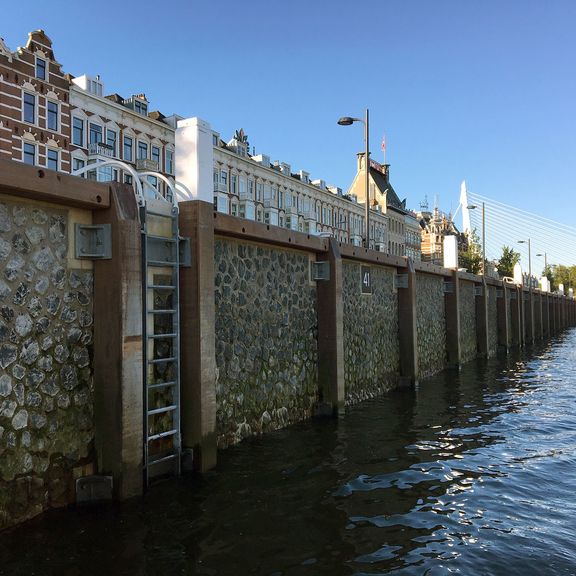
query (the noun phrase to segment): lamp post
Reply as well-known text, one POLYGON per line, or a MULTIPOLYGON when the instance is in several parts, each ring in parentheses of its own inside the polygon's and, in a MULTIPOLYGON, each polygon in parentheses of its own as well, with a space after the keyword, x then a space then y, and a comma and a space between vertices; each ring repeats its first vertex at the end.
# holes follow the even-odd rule
POLYGON ((369 197, 369 119, 369 110, 366 108, 365 115, 365 119, 350 117, 343 117, 338 120, 338 124, 342 126, 347 126, 352 124, 355 122, 360 122, 364 124, 365 156, 365 191, 366 195, 365 202, 365 247, 369 249, 370 243, 370 216, 369 212, 370 208, 369 197))
MULTIPOLYGON (((486 257, 485 248, 486 248, 485 237, 485 204, 483 201, 482 206, 482 274, 485 278, 486 257)), ((468 205, 466 208, 469 210, 473 210, 478 207, 475 205, 468 205)))
POLYGON ((547 271, 547 266, 548 268, 547 261, 547 254, 545 251, 543 254, 541 253, 536 254, 537 257, 544 257, 545 268, 544 271, 544 275, 546 275, 547 271))
POLYGON ((518 243, 523 244, 528 244, 528 248, 529 268, 529 287, 531 291, 532 285, 531 264, 531 242, 530 238, 526 240, 518 240, 518 243))

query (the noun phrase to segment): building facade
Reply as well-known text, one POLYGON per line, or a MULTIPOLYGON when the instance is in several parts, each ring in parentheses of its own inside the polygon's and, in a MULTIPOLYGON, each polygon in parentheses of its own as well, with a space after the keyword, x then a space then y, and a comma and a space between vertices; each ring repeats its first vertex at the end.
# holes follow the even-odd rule
MULTIPOLYGON (((369 192, 371 200, 371 214, 382 213, 388 220, 388 234, 387 243, 384 251, 392 255, 405 256, 415 260, 421 260, 420 237, 420 227, 414 213, 406 208, 406 200, 400 201, 389 179, 389 164, 382 164, 370 160, 369 177, 369 192)), ((349 189, 349 194, 356 196, 362 204, 365 200, 365 170, 364 153, 358 153, 357 173, 349 189)))
MULTIPOLYGON (((198 172, 200 166, 212 166, 212 187, 215 210, 236 216, 313 235, 331 236, 343 243, 361 246, 364 227, 364 207, 354 195, 344 194, 340 188, 328 184, 322 179, 311 179, 310 174, 302 169, 294 173, 290 164, 278 161, 272 162, 267 154, 249 155, 250 148, 247 136, 241 128, 227 143, 222 140, 219 133, 211 129, 209 124, 194 118, 195 124, 181 129, 195 132, 192 138, 196 150, 203 151, 193 162, 199 167, 182 165, 181 179, 187 180, 186 171, 198 172), (197 142, 198 137, 203 140, 209 139, 205 146, 197 142), (201 138, 200 126, 204 126, 205 136, 201 138)), ((371 220, 371 226, 375 249, 386 251, 388 228, 388 218, 377 208, 371 220)), ((185 147, 190 138, 182 138, 182 149, 177 141, 179 158, 190 158, 185 147)), ((198 189, 198 183, 193 183, 193 187, 198 189)))
POLYGON ((443 266, 444 248, 444 237, 449 235, 457 237, 459 250, 465 250, 467 247, 467 240, 464 234, 461 234, 456 227, 450 214, 445 214, 435 207, 432 211, 427 210, 425 205, 423 209, 416 214, 421 226, 422 250, 422 260, 443 266))
MULTIPOLYGON (((105 95, 103 83, 99 77, 81 76, 77 78, 63 72, 60 64, 56 61, 50 39, 42 29, 30 33, 25 47, 12 52, 0 39, 0 151, 1 157, 71 174, 89 164, 107 160, 119 160, 139 171, 157 172, 173 178, 175 170, 175 128, 177 116, 167 117, 157 111, 149 112, 149 103, 143 93, 125 99, 117 94, 105 95)), ((119 166, 96 169, 87 173, 89 178, 131 183, 132 176, 119 166)), ((164 193, 165 185, 156 176, 150 175, 146 181, 154 188, 164 193)))

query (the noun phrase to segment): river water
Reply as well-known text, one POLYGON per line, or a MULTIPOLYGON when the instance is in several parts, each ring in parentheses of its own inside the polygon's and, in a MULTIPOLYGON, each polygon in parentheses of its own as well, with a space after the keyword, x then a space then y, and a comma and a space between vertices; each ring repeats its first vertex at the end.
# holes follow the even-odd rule
POLYGON ((191 478, 159 484, 142 499, 103 508, 56 511, 0 535, 0 575, 85 575, 263 575, 267 576, 408 574, 427 575, 576 575, 576 329, 545 345, 505 359, 469 363, 458 373, 449 371, 422 382, 416 390, 395 393, 352 407, 342 419, 306 422, 221 452, 218 469, 202 478, 191 478))

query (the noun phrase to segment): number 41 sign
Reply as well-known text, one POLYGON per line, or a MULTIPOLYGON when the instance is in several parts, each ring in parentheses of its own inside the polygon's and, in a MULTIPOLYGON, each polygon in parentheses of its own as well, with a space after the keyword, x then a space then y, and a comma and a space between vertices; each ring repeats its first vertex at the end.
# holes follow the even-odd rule
POLYGON ((361 292, 364 294, 372 294, 371 270, 370 266, 361 266, 361 292))

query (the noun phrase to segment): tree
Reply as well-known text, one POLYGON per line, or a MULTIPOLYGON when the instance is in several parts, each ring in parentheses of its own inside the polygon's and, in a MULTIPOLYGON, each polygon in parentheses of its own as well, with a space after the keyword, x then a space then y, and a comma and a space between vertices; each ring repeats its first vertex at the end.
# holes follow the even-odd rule
POLYGON ((482 251, 478 235, 475 228, 469 235, 466 243, 459 247, 459 263, 460 267, 465 268, 470 272, 474 274, 480 274, 482 270, 482 251))
POLYGON ((514 266, 519 262, 520 258, 520 254, 508 246, 504 245, 502 249, 502 254, 498 262, 498 273, 501 278, 505 276, 509 277, 513 277, 514 273, 514 266))

